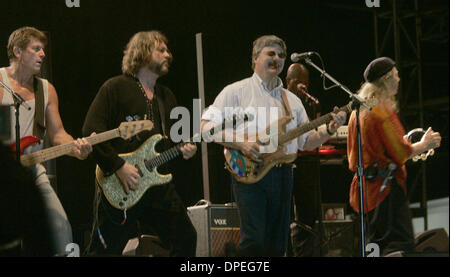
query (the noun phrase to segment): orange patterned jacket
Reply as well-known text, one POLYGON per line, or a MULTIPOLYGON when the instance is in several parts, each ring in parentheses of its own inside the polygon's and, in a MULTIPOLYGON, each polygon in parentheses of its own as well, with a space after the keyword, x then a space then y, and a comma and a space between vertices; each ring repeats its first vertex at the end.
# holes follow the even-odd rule
MULTIPOLYGON (((378 163, 378 169, 385 169, 389 163, 393 162, 397 165, 397 169, 393 172, 393 176, 406 193, 405 181, 407 176, 405 164, 413 151, 412 145, 403 138, 405 131, 395 111, 386 105, 381 104, 373 107, 371 111, 364 109, 360 112, 360 119, 362 138, 363 160, 364 168, 374 163, 378 163)), ((365 213, 369 212, 378 206, 386 197, 390 191, 390 180, 386 188, 380 194, 380 189, 384 180, 378 177, 374 182, 368 182, 363 176, 365 185, 363 192, 365 213)), ((347 151, 349 163, 349 168, 352 172, 356 172, 358 165, 358 150, 356 128, 356 113, 353 111, 350 117, 348 127, 347 151)), ((350 206, 357 212, 359 212, 359 193, 358 178, 355 174, 352 181, 350 191, 350 206)))

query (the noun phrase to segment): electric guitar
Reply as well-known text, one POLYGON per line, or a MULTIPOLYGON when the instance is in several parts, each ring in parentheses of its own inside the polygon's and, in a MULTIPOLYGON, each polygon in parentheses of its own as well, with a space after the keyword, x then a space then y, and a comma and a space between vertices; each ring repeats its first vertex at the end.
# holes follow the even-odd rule
MULTIPOLYGON (((140 120, 142 121, 122 122, 118 128, 91 136, 84 138, 92 145, 93 145, 119 137, 127 139, 145 130, 151 130, 153 127, 153 123, 149 120, 140 120)), ((20 161, 23 166, 29 166, 47 161, 67 154, 71 152, 74 146, 74 142, 67 143, 41 150, 28 154, 22 155, 21 154, 20 161)), ((20 139, 20 149, 22 154, 23 154, 24 149, 40 141, 39 139, 33 136, 27 136, 20 139)), ((12 143, 11 148, 15 151, 16 143, 12 143)))
MULTIPOLYGON (((332 119, 331 112, 314 120, 301 125, 285 133, 285 127, 291 120, 291 118, 286 116, 280 118, 275 122, 270 124, 264 132, 256 134, 256 138, 258 142, 269 140, 267 134, 276 133, 273 135, 278 136, 278 143, 274 152, 261 154, 262 162, 256 162, 242 154, 239 150, 226 148, 224 150, 226 169, 231 172, 238 182, 248 184, 252 184, 262 179, 268 172, 271 168, 278 164, 289 163, 293 162, 297 157, 297 153, 289 154, 283 151, 283 146, 287 144, 292 140, 321 125, 330 122, 332 119), (270 130, 274 130, 273 126, 277 126, 277 130, 271 133, 270 130)), ((345 106, 340 108, 339 111, 345 111, 348 115, 351 111, 351 107, 352 103, 351 102, 345 106)))
POLYGON ((140 176, 140 182, 137 189, 126 194, 120 181, 115 174, 105 177, 103 172, 97 164, 96 169, 96 179, 104 194, 109 203, 115 208, 121 210, 126 210, 138 203, 146 191, 151 187, 168 183, 172 180, 172 174, 161 174, 157 171, 158 167, 180 156, 181 152, 179 149, 181 146, 203 140, 208 137, 213 138, 216 132, 232 126, 234 128, 245 121, 253 119, 251 115, 243 114, 233 116, 233 119, 229 119, 204 132, 189 139, 189 142, 182 142, 161 153, 156 152, 155 147, 158 142, 164 137, 159 134, 154 135, 148 139, 134 152, 119 154, 119 157, 137 168, 140 176))

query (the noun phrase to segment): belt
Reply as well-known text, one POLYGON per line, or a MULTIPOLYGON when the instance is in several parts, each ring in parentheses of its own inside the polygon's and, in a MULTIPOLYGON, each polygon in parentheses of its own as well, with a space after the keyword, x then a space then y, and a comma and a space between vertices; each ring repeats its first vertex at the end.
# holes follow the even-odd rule
POLYGON ((365 169, 364 175, 368 181, 372 182, 376 180, 376 178, 379 178, 384 179, 381 187, 380 188, 380 194, 386 187, 388 179, 389 180, 393 178, 392 173, 397 167, 398 166, 394 163, 389 163, 387 167, 385 168, 377 168, 378 164, 376 163, 370 165, 365 169))
POLYGON ((377 168, 378 165, 379 164, 375 163, 370 165, 364 170, 364 175, 368 181, 373 182, 376 178, 380 178, 384 179, 390 177, 392 173, 396 168, 397 167, 395 163, 389 163, 387 167, 385 168, 377 168))

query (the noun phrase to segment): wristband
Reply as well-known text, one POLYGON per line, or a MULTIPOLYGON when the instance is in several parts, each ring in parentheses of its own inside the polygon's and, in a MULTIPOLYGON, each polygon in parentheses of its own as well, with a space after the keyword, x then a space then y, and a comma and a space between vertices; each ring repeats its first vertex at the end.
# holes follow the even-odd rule
POLYGON ((337 131, 333 132, 330 132, 329 127, 328 123, 327 125, 326 123, 326 130, 329 135, 331 136, 337 131))

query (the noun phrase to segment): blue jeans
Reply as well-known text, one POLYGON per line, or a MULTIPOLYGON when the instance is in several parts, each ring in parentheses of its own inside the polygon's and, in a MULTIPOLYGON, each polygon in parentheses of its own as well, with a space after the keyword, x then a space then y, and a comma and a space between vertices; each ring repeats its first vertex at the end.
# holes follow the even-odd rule
POLYGON ((70 223, 63 207, 56 193, 52 188, 44 167, 40 164, 33 168, 32 169, 36 178, 35 182, 43 200, 48 218, 52 241, 52 247, 51 251, 53 255, 63 256, 67 254, 66 247, 68 244, 73 242, 72 233, 72 229, 70 223))
POLYGON ((232 177, 233 189, 240 215, 240 229, 241 239, 239 245, 239 256, 260 256, 275 257, 284 256, 288 245, 290 217, 291 201, 293 182, 293 168, 284 166, 282 167, 275 167, 270 170, 265 177, 258 182, 253 184, 243 184, 238 182, 232 177))

